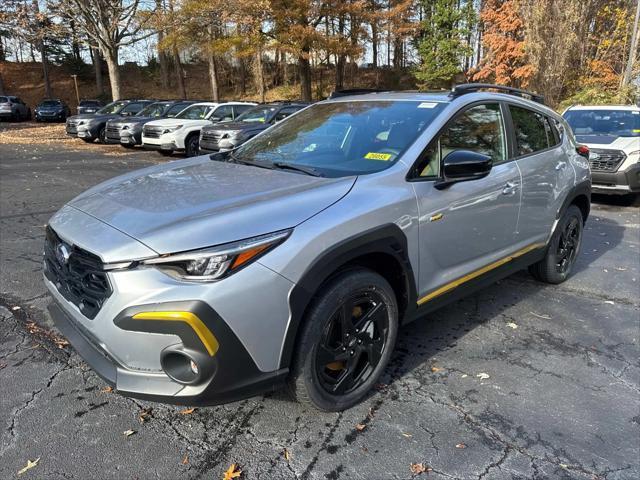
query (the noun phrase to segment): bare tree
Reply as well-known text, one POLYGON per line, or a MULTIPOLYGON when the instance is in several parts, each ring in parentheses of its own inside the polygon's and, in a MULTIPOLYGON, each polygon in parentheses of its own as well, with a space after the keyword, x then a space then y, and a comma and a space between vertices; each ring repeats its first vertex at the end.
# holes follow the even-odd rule
POLYGON ((98 48, 106 61, 110 79, 112 97, 115 101, 121 97, 121 79, 118 64, 120 48, 131 45, 144 38, 153 35, 155 31, 145 31, 150 22, 152 10, 156 7, 152 3, 148 9, 143 9, 142 0, 58 0, 57 8, 63 11, 73 11, 75 15, 76 26, 84 32, 98 48))

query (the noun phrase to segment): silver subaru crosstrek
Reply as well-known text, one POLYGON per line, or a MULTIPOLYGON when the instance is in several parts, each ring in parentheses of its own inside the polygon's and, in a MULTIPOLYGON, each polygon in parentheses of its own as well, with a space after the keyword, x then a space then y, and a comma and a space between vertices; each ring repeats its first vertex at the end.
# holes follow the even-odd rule
POLYGON ((236 400, 287 385, 295 399, 328 411, 346 409, 361 400, 377 380, 391 357, 399 326, 526 266, 541 282, 560 283, 568 277, 580 249, 584 222, 589 214, 591 184, 587 149, 577 144, 566 122, 532 94, 503 87, 470 84, 456 87, 449 93, 372 93, 336 98, 309 106, 232 151, 167 163, 120 176, 90 189, 65 205, 48 223, 45 250, 45 281, 54 299, 50 309, 56 324, 95 371, 124 395, 177 404, 206 405, 236 400))

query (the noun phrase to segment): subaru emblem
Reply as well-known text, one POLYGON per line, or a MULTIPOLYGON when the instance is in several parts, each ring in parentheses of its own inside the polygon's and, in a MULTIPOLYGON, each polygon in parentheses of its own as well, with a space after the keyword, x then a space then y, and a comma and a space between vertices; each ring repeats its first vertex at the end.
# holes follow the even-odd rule
POLYGON ((590 152, 589 159, 592 160, 596 160, 600 158, 600 155, 598 153, 590 152))
POLYGON ((57 246, 56 251, 56 257, 58 261, 61 265, 66 265, 68 262, 70 255, 70 253, 66 245, 61 243, 57 246))

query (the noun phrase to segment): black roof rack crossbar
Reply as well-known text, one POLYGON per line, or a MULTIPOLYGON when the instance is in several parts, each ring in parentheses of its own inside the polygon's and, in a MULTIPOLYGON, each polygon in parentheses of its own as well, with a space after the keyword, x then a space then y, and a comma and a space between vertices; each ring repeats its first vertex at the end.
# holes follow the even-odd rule
POLYGON ((328 98, 331 99, 347 96, 357 95, 361 95, 373 93, 379 93, 387 91, 385 90, 376 89, 360 88, 355 88, 351 89, 337 90, 331 93, 328 98))
POLYGON ((544 96, 528 91, 509 86, 481 83, 470 83, 466 84, 461 84, 453 87, 449 95, 453 98, 469 93, 476 92, 480 90, 495 90, 524 98, 543 104, 545 103, 544 96))

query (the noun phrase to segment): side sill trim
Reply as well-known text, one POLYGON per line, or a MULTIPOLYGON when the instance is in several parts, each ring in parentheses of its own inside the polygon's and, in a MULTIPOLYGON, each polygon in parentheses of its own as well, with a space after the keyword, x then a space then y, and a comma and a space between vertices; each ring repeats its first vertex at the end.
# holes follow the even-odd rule
POLYGON ((418 299, 417 304, 420 306, 456 288, 461 285, 482 275, 511 261, 532 251, 546 246, 546 243, 535 243, 517 251, 510 255, 483 267, 455 280, 437 289, 418 299))

